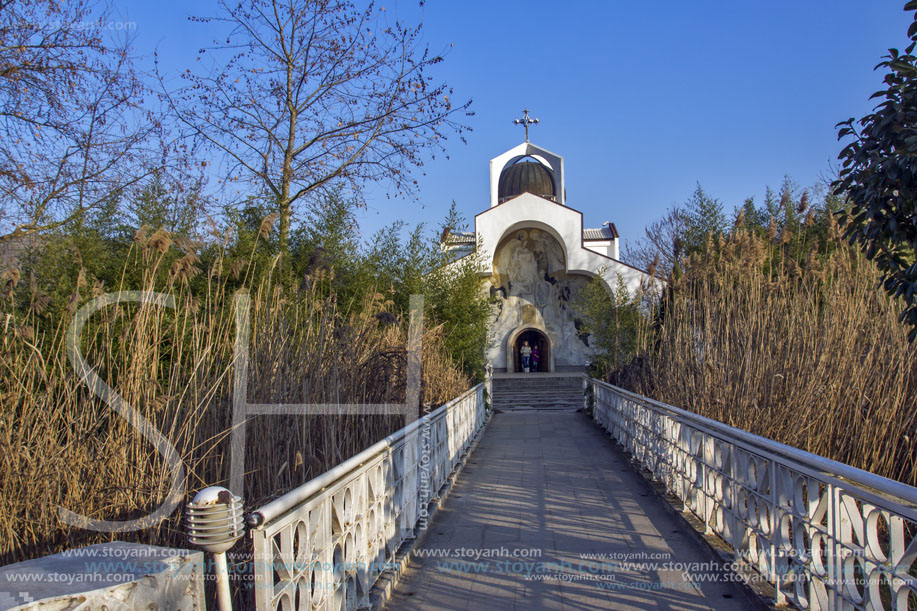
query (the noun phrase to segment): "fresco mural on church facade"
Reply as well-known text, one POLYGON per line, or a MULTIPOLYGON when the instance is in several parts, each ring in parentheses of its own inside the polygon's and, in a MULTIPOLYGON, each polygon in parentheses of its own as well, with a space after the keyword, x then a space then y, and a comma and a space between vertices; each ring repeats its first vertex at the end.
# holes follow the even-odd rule
MULTIPOLYGON (((550 353, 555 369, 580 366, 593 354, 588 335, 579 333, 575 304, 579 292, 591 279, 583 274, 569 274, 566 270, 564 251, 560 243, 548 232, 533 227, 513 232, 503 240, 496 250, 489 290, 495 301, 492 329, 492 342, 488 350, 488 358, 496 368, 511 371, 519 365, 507 361, 515 347, 507 345, 516 334, 529 328, 541 331, 550 344, 550 353)), ((542 370, 549 370, 549 363, 545 363, 542 370)))

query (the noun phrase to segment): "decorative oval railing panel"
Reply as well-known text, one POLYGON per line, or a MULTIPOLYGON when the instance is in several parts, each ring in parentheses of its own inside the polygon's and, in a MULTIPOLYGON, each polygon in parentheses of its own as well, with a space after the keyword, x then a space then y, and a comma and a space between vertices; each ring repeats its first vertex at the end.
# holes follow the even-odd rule
POLYGON ((320 476, 253 512, 248 518, 256 525, 251 529, 254 551, 255 599, 258 609, 298 610, 303 609, 352 609, 368 606, 370 589, 404 542, 426 527, 425 512, 465 454, 485 423, 484 385, 479 385, 320 476))
POLYGON ((891 609, 902 611, 917 609, 917 488, 781 444, 595 380, 589 380, 595 400, 593 418, 639 462, 684 503, 684 508, 704 522, 705 526, 732 546, 737 560, 745 560, 776 588, 778 603, 790 602, 802 609, 891 609))

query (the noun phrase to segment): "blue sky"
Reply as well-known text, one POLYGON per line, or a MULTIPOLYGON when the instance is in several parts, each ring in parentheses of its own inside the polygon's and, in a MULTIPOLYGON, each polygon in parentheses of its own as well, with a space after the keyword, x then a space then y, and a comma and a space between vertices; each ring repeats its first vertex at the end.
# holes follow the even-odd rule
MULTIPOLYGON (((467 146, 454 137, 443 154, 425 164, 418 201, 389 199, 381 186, 367 189, 368 206, 359 219, 365 235, 396 220, 439 222, 453 199, 467 218, 488 208, 488 160, 523 140, 522 129, 511 124, 526 106, 542 121, 531 130, 531 140, 565 157, 568 204, 584 213, 587 226, 613 220, 626 243, 640 236, 644 226, 690 196, 698 182, 730 210, 752 195, 760 202, 767 184, 778 189, 786 174, 805 187, 827 176, 840 148, 834 124, 872 109, 868 97, 881 86, 881 75, 872 69, 889 47, 904 47, 911 15, 902 11, 904 0, 721 2, 700 0, 672 2, 571 1, 567 3, 505 0, 428 0, 421 10, 415 1, 379 2, 391 14, 423 20, 426 40, 434 51, 448 53, 437 75, 455 88, 455 99, 474 99, 467 146)), ((135 23, 139 54, 150 54, 158 47, 165 72, 175 74, 193 64, 197 49, 213 37, 206 27, 186 21, 190 10, 210 14, 207 2, 122 3, 116 10, 135 23)))

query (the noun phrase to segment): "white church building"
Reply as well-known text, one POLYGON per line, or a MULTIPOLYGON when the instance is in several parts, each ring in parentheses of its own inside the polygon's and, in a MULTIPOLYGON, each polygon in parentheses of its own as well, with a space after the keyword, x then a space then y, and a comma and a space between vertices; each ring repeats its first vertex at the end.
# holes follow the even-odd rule
POLYGON ((632 293, 654 282, 650 274, 619 261, 619 235, 613 223, 606 223, 598 228, 585 228, 582 213, 566 204, 564 158, 528 141, 526 128, 526 141, 490 160, 490 207, 475 216, 475 233, 451 233, 443 246, 464 255, 477 247, 482 265, 480 273, 488 278, 486 288, 495 301, 487 359, 495 372, 520 372, 520 348, 524 342, 539 348, 541 355, 538 372, 581 371, 595 353, 594 340, 583 331, 574 306, 579 291, 593 279, 605 282, 606 286, 617 287, 620 279, 632 293))

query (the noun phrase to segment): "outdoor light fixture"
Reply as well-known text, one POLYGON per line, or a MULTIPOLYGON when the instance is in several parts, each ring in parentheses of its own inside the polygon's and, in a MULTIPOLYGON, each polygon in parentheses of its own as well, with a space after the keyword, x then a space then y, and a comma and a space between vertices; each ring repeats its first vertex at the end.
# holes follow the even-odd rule
POLYGON ((186 508, 186 522, 190 543, 214 555, 214 570, 216 578, 219 607, 221 611, 232 611, 226 553, 244 534, 244 523, 241 497, 235 496, 226 488, 214 486, 200 490, 186 508))

